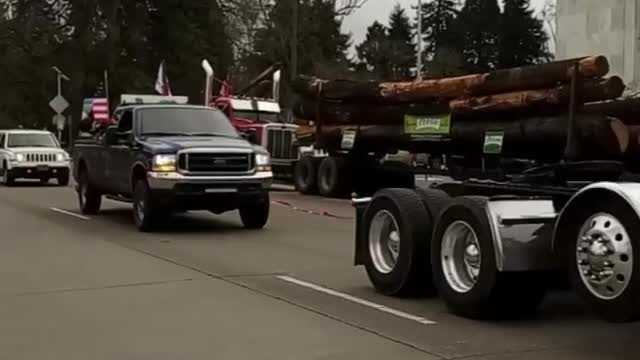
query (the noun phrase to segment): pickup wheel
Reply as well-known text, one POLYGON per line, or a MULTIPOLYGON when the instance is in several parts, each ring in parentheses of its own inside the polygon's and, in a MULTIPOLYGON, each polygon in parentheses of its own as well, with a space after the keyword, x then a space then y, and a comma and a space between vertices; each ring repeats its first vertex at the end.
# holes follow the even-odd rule
POLYGON ((262 229, 268 221, 270 210, 270 198, 268 192, 258 198, 252 203, 243 204, 239 209, 240 218, 245 228, 255 230, 262 229))
POLYGON ((134 186, 133 207, 133 213, 134 221, 139 230, 143 232, 151 232, 157 229, 163 214, 166 214, 157 205, 153 197, 146 181, 141 179, 142 180, 137 180, 134 186))
POLYGON ((7 186, 13 186, 15 183, 15 178, 11 171, 6 166, 6 164, 5 164, 3 172, 3 177, 4 185, 7 186))
POLYGON ((96 214, 100 211, 102 196, 94 187, 91 183, 89 179, 88 175, 86 171, 82 171, 80 174, 77 191, 79 204, 80 209, 83 214, 91 215, 96 214))

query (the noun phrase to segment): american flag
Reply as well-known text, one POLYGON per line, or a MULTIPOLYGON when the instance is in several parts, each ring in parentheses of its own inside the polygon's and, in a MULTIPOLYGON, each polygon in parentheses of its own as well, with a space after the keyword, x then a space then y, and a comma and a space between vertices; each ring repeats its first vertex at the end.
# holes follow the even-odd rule
POLYGON ((109 108, 109 100, 105 97, 96 97, 92 99, 92 110, 93 118, 96 123, 109 124, 111 123, 111 120, 109 108))

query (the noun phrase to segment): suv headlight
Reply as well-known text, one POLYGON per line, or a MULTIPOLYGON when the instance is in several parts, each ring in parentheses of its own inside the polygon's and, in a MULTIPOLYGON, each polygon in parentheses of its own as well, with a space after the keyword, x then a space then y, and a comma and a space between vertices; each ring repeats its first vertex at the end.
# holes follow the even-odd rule
POLYGON ((152 171, 157 172, 172 172, 176 171, 176 155, 154 155, 152 162, 152 171))
POLYGON ((64 161, 69 160, 68 154, 66 153, 57 153, 56 156, 56 160, 57 162, 61 162, 64 161))
POLYGON ((25 161, 26 158, 24 154, 16 154, 15 156, 15 160, 18 162, 22 162, 25 161))
POLYGON ((259 153, 255 155, 256 166, 256 170, 259 172, 267 172, 271 171, 271 159, 269 154, 265 154, 259 153))

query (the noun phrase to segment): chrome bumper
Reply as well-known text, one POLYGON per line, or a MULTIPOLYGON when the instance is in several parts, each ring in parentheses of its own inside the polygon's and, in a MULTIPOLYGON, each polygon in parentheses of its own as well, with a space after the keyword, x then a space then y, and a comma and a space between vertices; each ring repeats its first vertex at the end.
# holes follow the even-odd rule
POLYGON ((270 188, 273 178, 273 172, 258 172, 254 174, 245 176, 189 176, 174 172, 165 173, 157 172, 147 172, 147 179, 150 188, 156 190, 170 190, 179 184, 223 186, 232 185, 259 184, 266 190, 270 188))

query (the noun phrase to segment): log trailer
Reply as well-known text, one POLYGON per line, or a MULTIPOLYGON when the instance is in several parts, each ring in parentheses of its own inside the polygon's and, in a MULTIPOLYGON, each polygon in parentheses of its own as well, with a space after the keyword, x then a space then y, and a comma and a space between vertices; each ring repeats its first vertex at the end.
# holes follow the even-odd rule
MULTIPOLYGON (((640 316, 640 184, 632 171, 639 143, 633 120, 637 109, 629 105, 634 100, 614 100, 622 95, 615 78, 598 79, 608 72, 608 62, 601 57, 589 57, 457 78, 407 83, 359 83, 300 78, 299 91, 304 96, 317 91, 318 97, 306 97, 318 116, 314 118, 324 142, 336 141, 367 153, 373 149, 402 149, 445 156, 452 180, 383 188, 371 196, 356 195, 352 200, 356 213, 355 266, 364 266, 373 287, 387 296, 439 295, 453 314, 474 319, 520 318, 535 311, 551 288, 559 284, 570 285, 599 316, 611 322, 636 321, 640 316), (392 101, 411 101, 412 105, 392 101)), ((336 151, 331 157, 337 165, 345 162, 336 151)))

